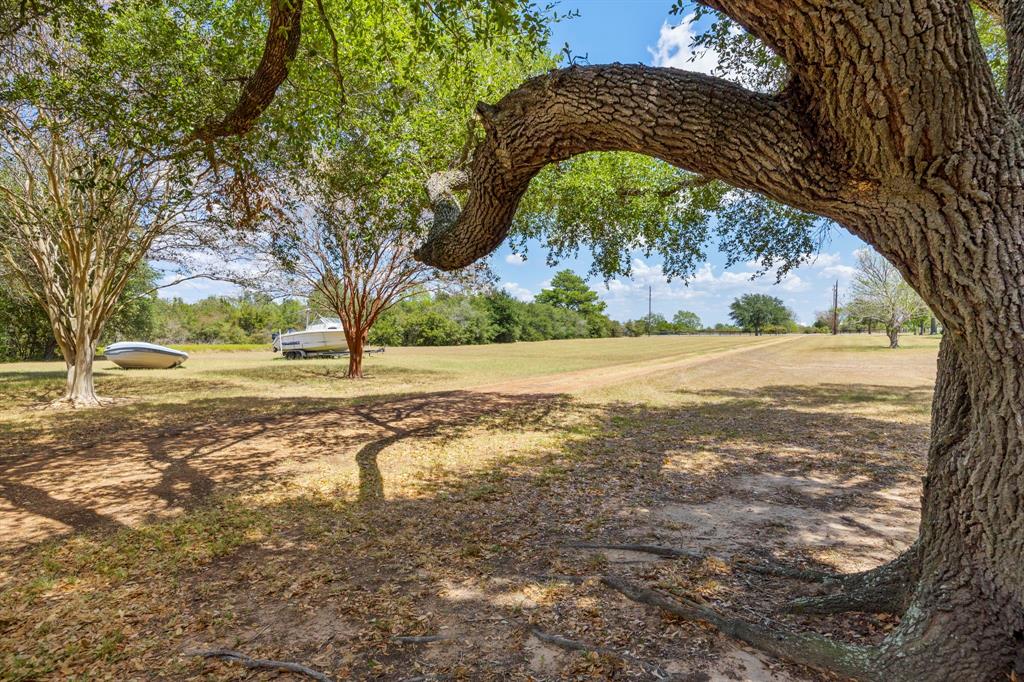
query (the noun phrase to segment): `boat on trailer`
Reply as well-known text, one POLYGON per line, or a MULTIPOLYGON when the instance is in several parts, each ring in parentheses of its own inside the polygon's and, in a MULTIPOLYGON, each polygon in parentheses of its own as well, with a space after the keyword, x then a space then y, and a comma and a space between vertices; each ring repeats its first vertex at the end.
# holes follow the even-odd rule
POLYGON ((342 324, 338 318, 319 317, 316 322, 307 325, 305 329, 301 331, 290 330, 284 333, 279 333, 273 337, 273 352, 281 352, 286 359, 297 359, 310 357, 346 355, 349 351, 342 324))
POLYGON ((107 346, 104 350, 104 357, 125 369, 167 369, 176 367, 182 364, 190 355, 186 352, 155 344, 143 342, 119 342, 107 346))

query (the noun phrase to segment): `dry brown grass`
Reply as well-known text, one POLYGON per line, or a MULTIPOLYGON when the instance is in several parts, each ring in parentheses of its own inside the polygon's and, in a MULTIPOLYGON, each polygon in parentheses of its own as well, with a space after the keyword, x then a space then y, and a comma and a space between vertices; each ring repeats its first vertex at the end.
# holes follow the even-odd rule
MULTIPOLYGON (((242 668, 183 656, 188 649, 224 646, 265 658, 296 659, 341 679, 403 679, 421 674, 452 679, 541 679, 646 678, 640 666, 613 656, 567 653, 528 634, 531 627, 624 652, 681 673, 803 680, 809 673, 751 657, 708 629, 653 614, 609 594, 596 583, 537 579, 537 575, 613 573, 699 597, 743 615, 764 616, 806 586, 745 574, 732 560, 768 554, 784 561, 849 570, 869 556, 890 557, 913 529, 917 481, 923 465, 936 342, 923 338, 902 352, 868 351, 873 339, 813 337, 700 361, 698 350, 673 347, 668 364, 651 357, 656 374, 631 373, 616 384, 570 377, 574 395, 466 390, 490 382, 485 372, 468 371, 461 389, 451 377, 413 390, 381 391, 369 380, 365 394, 323 395, 320 377, 286 383, 280 395, 240 396, 249 380, 217 368, 191 389, 124 407, 138 426, 118 427, 114 411, 9 418, 5 435, 19 446, 6 452, 1 486, 4 539, 41 540, 55 533, 69 533, 26 549, 9 546, 0 565, 0 678, 238 679, 242 668), (718 559, 653 561, 649 555, 565 549, 569 539, 657 543, 703 548, 718 559), (426 645, 395 644, 394 635, 450 634, 451 640, 426 645)), ((787 617, 791 627, 831 628, 837 636, 868 641, 892 625, 882 618, 853 616, 824 623, 787 617)))

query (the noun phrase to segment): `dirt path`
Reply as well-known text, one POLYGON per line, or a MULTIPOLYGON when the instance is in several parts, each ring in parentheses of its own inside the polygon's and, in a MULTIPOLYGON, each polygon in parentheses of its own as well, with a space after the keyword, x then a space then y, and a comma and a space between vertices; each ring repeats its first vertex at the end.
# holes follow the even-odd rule
POLYGON ((0 567, 0 586, 25 583, 0 629, 0 678, 5 660, 56 660, 63 675, 103 673, 114 679, 137 679, 139 669, 164 680, 239 679, 239 668, 181 655, 188 650, 228 647, 256 657, 300 661, 340 679, 450 679, 546 681, 593 679, 647 680, 655 666, 680 681, 822 682, 826 677, 757 655, 701 625, 666 617, 609 591, 594 576, 613 575, 669 593, 694 595, 735 616, 868 644, 892 627, 894 620, 863 613, 823 619, 779 613, 782 603, 820 587, 743 570, 744 562, 767 560, 823 570, 853 571, 887 560, 914 538, 927 435, 927 408, 934 358, 903 353, 846 352, 839 342, 788 336, 698 356, 669 358, 444 392, 310 405, 257 399, 233 412, 161 416, 160 430, 124 420, 117 428, 96 427, 86 442, 40 447, 0 470, 0 541, 28 542, 89 530, 37 564, 27 550, 0 567), (219 540, 226 529, 253 526, 238 545, 168 575, 159 558, 219 540), (645 553, 574 547, 574 542, 668 546, 706 553, 708 558, 665 560, 645 553), (644 382, 654 399, 623 401, 597 392, 571 399, 563 395, 628 382, 644 382), (626 655, 587 656, 567 651, 534 634, 535 629, 626 655), (172 519, 169 532, 107 534, 102 527, 129 529, 148 519, 172 519), (195 504, 211 493, 235 494, 245 509, 195 504), (441 637, 430 643, 396 644, 398 636, 441 637), (269 495, 247 496, 276 481, 269 495), (44 639, 36 629, 43 620, 51 625, 44 639))
MULTIPOLYGON (((268 417, 254 403, 241 416, 211 413, 199 421, 175 425, 174 415, 160 415, 161 427, 134 423, 127 408, 96 414, 96 418, 112 420, 109 427, 96 426, 83 442, 60 438, 11 460, 0 475, 0 550, 15 548, 64 533, 102 526, 117 528, 179 513, 214 492, 228 492, 315 469, 326 457, 337 467, 352 466, 351 458, 365 449, 381 449, 402 439, 427 437, 441 429, 461 428, 489 414, 499 413, 562 394, 611 385, 715 362, 727 357, 797 340, 790 336, 708 354, 654 360, 491 384, 464 391, 449 391, 392 399, 373 399, 364 406, 339 405, 313 411, 296 404, 297 413, 268 417)), ((361 463, 363 479, 374 472, 361 463)))
POLYGON ((764 349, 768 347, 796 342, 807 337, 791 335, 715 352, 624 364, 522 379, 478 386, 470 389, 474 392, 516 395, 527 393, 536 394, 565 394, 609 386, 657 374, 662 374, 704 365, 735 355, 764 349))

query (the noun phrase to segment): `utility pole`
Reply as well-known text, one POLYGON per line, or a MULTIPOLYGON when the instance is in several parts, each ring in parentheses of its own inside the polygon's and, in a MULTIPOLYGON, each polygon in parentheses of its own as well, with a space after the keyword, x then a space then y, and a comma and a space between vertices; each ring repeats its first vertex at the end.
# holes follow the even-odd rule
POLYGON ((649 285, 649 301, 647 321, 647 336, 650 336, 651 331, 652 311, 652 285, 649 285))
POLYGON ((833 288, 833 298, 832 321, 832 331, 833 335, 839 335, 838 308, 838 279, 833 288))

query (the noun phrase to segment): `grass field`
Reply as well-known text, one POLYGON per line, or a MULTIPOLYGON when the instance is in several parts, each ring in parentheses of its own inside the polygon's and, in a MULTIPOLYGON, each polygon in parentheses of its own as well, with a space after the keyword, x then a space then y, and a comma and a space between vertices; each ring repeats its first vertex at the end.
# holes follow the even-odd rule
MULTIPOLYGON (((232 648, 252 656, 299 661, 341 679, 650 679, 652 669, 716 679, 808 680, 816 674, 764 660, 699 625, 670 619, 619 598, 588 577, 614 573, 668 591, 700 596, 723 609, 821 630, 821 622, 776 613, 778 605, 806 588, 798 582, 746 573, 737 562, 765 556, 796 565, 855 571, 892 557, 914 537, 937 339, 907 336, 902 350, 890 351, 880 336, 656 337, 451 348, 392 349, 367 361, 368 380, 345 381, 343 361, 285 361, 265 352, 198 352, 179 370, 127 372, 99 362, 98 391, 119 401, 99 410, 53 412, 34 408, 58 393, 63 372, 55 363, 0 364, 0 439, 0 679, 264 679, 235 665, 188 655, 193 649, 232 648), (576 540, 674 545, 703 551, 709 559, 661 561, 634 552, 572 549, 576 540), (606 648, 601 655, 568 652, 533 634, 532 628, 606 648), (441 635, 443 641, 413 645, 395 637, 441 635)), ((884 618, 853 615, 828 621, 835 637, 870 642, 893 625, 884 618)))

